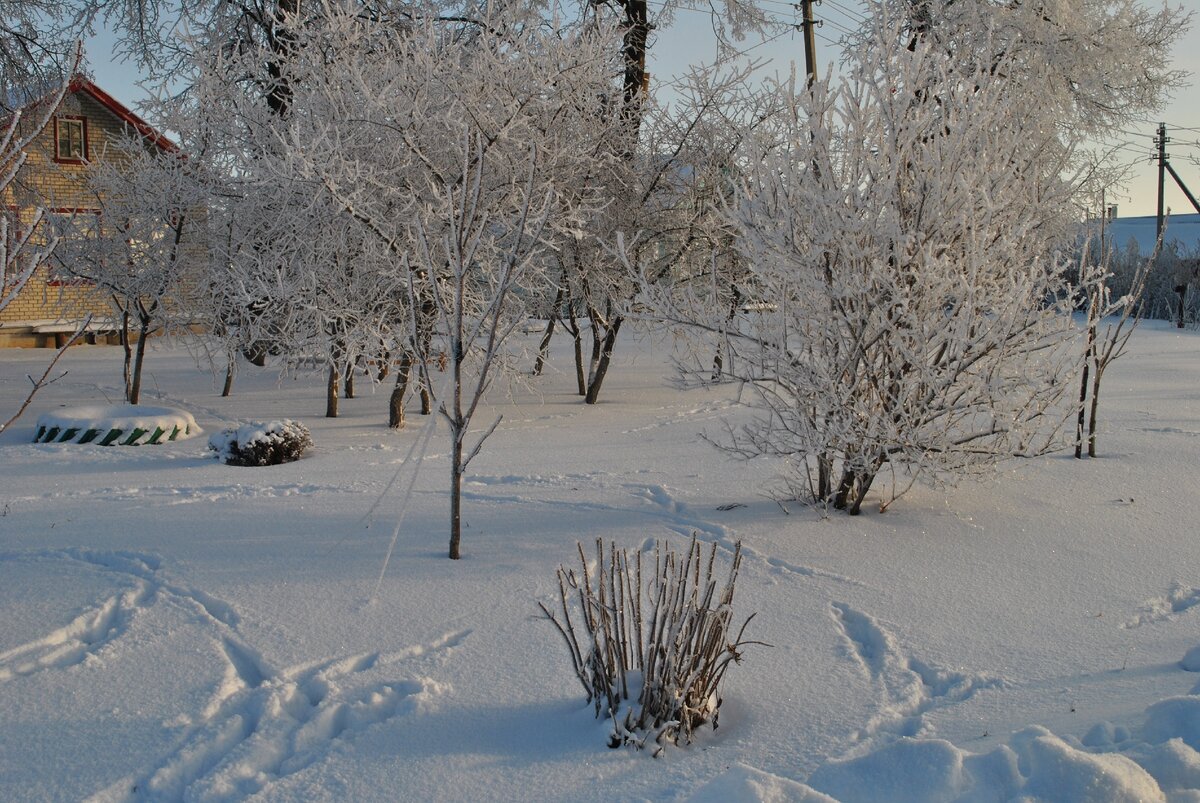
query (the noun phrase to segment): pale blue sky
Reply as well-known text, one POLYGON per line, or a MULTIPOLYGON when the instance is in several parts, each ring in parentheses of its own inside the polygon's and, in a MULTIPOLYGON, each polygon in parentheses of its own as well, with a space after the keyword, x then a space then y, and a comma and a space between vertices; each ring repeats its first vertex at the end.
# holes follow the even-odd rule
MULTIPOLYGON (((1119 204, 1121 216, 1155 214, 1158 170, 1150 160, 1154 133, 1159 120, 1169 124, 1171 162, 1195 195, 1200 195, 1200 78, 1200 18, 1172 53, 1174 65, 1193 74, 1188 84, 1180 85, 1171 103, 1157 116, 1120 134, 1126 145, 1119 153, 1136 167, 1123 196, 1109 201, 1119 204)), ((714 60, 718 49, 707 12, 687 9, 679 11, 671 27, 656 31, 648 68, 656 82, 685 70, 688 64, 714 60)), ((88 42, 88 60, 98 85, 132 108, 147 95, 136 85, 144 78, 132 64, 114 61, 110 39, 102 34, 88 42)), ((839 57, 835 41, 855 24, 857 0, 828 0, 815 8, 814 15, 825 22, 818 30, 818 70, 823 71, 839 57)), ((765 43, 759 38, 751 38, 740 44, 751 57, 768 60, 767 70, 788 73, 794 60, 803 69, 803 44, 799 33, 781 35, 765 43)), ((1186 198, 1167 176, 1166 204, 1176 213, 1194 212, 1186 198)), ((792 4, 780 0, 760 0, 762 5, 782 21, 797 20, 792 4)), ((1184 0, 1183 6, 1200 10, 1200 0, 1184 0)), ((660 4, 651 0, 652 7, 660 4)))

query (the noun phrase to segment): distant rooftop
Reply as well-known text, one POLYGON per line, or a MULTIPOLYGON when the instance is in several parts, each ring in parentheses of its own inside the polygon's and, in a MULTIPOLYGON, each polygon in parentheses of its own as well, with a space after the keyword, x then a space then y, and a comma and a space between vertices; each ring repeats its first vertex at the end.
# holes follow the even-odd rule
MULTIPOLYGON (((1147 255, 1153 251, 1156 239, 1156 215, 1133 217, 1118 217, 1107 221, 1107 236, 1116 249, 1124 250, 1131 239, 1137 241, 1139 253, 1147 255)), ((1181 254, 1193 254, 1200 253, 1200 214, 1173 214, 1168 217, 1164 236, 1164 246, 1177 241, 1181 254)))

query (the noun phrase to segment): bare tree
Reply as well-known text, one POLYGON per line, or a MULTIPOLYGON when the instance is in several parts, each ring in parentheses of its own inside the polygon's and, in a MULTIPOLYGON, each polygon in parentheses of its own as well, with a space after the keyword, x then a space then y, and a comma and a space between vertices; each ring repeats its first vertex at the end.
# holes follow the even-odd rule
POLYGON ((1158 247, 1151 256, 1139 259, 1124 295, 1114 298, 1110 283, 1112 273, 1109 268, 1112 253, 1100 235, 1100 259, 1091 264, 1088 257, 1090 251, 1086 243, 1081 258, 1081 272, 1086 295, 1083 367, 1081 373, 1074 456, 1081 459, 1086 438, 1088 457, 1097 457, 1097 422, 1101 384, 1105 373, 1110 364, 1124 355, 1128 342, 1142 317, 1143 301, 1148 279, 1155 263, 1158 247))

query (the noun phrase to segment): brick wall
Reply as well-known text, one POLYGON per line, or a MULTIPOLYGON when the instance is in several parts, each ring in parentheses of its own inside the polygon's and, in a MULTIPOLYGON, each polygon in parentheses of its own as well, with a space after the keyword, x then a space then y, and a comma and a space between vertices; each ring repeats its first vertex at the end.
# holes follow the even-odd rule
MULTIPOLYGON (((86 215, 103 210, 103 200, 90 191, 87 184, 88 163, 71 163, 56 160, 55 124, 53 119, 30 148, 22 171, 0 201, 10 214, 27 225, 38 206, 48 211, 86 215)), ((112 319, 112 305, 106 294, 83 282, 54 281, 69 271, 54 262, 50 263, 40 266, 14 301, 0 312, 0 345, 53 345, 53 337, 34 337, 28 324, 55 320, 78 322, 91 312, 97 319, 112 319)), ((85 119, 88 162, 93 163, 108 157, 106 143, 126 132, 126 123, 84 91, 68 93, 56 114, 60 117, 85 119)), ((189 260, 201 261, 205 258, 202 245, 193 243, 186 250, 189 260)), ((65 249, 60 249, 58 260, 62 260, 65 249)))

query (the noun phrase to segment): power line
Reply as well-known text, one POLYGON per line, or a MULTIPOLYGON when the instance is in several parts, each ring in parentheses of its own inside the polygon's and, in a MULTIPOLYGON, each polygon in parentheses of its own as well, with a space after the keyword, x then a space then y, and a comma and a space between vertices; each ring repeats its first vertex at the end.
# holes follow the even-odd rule
POLYGON ((865 22, 866 18, 862 13, 851 9, 836 0, 822 0, 835 8, 848 17, 860 23, 865 22))

